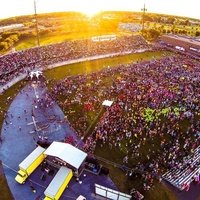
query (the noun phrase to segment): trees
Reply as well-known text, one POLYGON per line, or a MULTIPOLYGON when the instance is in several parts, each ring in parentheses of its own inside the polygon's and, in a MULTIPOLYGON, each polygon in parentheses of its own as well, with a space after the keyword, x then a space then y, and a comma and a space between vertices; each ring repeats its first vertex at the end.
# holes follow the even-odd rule
POLYGON ((3 51, 8 49, 9 48, 7 42, 0 42, 0 51, 3 51))
POLYGON ((19 34, 20 36, 19 32, 3 32, 1 35, 0 51, 8 50, 10 48, 19 40, 19 34))
POLYGON ((174 24, 174 23, 176 19, 175 17, 168 17, 167 21, 165 21, 169 24, 174 24))
POLYGON ((143 33, 143 35, 146 39, 151 41, 155 40, 160 36, 160 32, 154 29, 144 29, 142 33, 143 33))
POLYGON ((200 31, 196 31, 195 35, 196 37, 200 36, 200 31))

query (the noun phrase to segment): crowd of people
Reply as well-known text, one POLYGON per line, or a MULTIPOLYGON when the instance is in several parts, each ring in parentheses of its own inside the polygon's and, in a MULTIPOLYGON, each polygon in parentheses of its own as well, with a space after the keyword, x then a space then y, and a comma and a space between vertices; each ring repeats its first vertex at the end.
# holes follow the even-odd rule
POLYGON ((114 40, 111 40, 95 42, 90 39, 86 39, 70 41, 48 45, 39 47, 31 48, 26 50, 14 52, 0 57, 0 86, 5 85, 9 81, 23 73, 27 73, 33 69, 48 66, 48 65, 70 60, 92 56, 100 55, 104 54, 117 53, 129 51, 133 51, 136 49, 145 49, 150 47, 141 35, 136 35, 134 36, 122 36, 118 37, 114 40))
POLYGON ((110 149, 119 149, 124 156, 121 161, 126 166, 132 168, 131 175, 134 170, 138 170, 142 172, 142 177, 144 181, 144 189, 148 190, 152 187, 154 180, 166 171, 172 168, 180 167, 183 158, 193 152, 200 144, 199 136, 200 124, 200 106, 199 102, 200 94, 200 70, 198 61, 193 60, 186 56, 177 54, 176 56, 171 56, 156 60, 146 61, 135 64, 120 65, 114 68, 109 68, 87 75, 82 75, 69 77, 59 83, 53 90, 53 97, 62 97, 66 101, 59 102, 68 117, 69 120, 80 136, 87 135, 88 121, 91 121, 91 112, 97 113, 101 109, 102 103, 105 99, 114 101, 113 105, 105 110, 103 115, 91 135, 87 139, 84 147, 87 152, 94 152, 97 143, 103 148, 108 145, 110 149))
MULTIPOLYGON (((149 190, 153 186, 154 180, 166 171, 172 168, 180 167, 183 158, 193 152, 200 144, 199 137, 200 139, 200 73, 199 62, 185 55, 178 54, 174 56, 167 56, 157 60, 153 58, 151 61, 143 61, 139 63, 121 65, 111 68, 109 66, 104 70, 85 75, 80 75, 68 77, 64 80, 59 82, 52 90, 51 97, 55 98, 63 109, 67 117, 66 119, 76 131, 79 136, 86 138, 84 150, 93 154, 97 144, 103 149, 107 146, 110 150, 119 149, 119 155, 123 155, 120 162, 126 167, 133 168, 127 175, 132 175, 135 170, 140 171, 143 182, 143 186, 144 190, 149 190), (88 136, 88 128, 98 112, 102 115, 96 126, 90 136, 88 136), (106 108, 102 107, 102 102, 106 99, 114 101, 112 106, 106 108)), ((71 41, 34 48, 5 55, 0 57, 0 86, 5 84, 22 73, 27 73, 31 70, 64 61, 98 55, 138 50, 150 48, 142 36, 126 36, 118 37, 116 40, 96 42, 88 39, 71 41)))

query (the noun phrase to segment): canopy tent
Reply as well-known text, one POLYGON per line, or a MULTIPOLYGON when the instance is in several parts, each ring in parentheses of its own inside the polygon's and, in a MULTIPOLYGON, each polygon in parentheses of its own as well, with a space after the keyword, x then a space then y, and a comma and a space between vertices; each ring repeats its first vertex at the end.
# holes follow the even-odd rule
POLYGON ((64 161, 73 167, 77 169, 79 169, 79 168, 87 156, 87 153, 84 152, 73 146, 69 144, 60 142, 56 142, 54 141, 47 149, 44 153, 46 155, 57 157, 64 161))
POLYGON ((113 101, 105 100, 104 100, 102 104, 102 105, 110 107, 113 103, 113 101))

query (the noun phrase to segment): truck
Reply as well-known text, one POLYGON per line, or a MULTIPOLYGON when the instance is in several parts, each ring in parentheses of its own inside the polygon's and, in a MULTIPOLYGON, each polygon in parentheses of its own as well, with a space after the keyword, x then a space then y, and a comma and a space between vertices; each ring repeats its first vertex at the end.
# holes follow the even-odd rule
POLYGON ((26 180, 33 171, 42 163, 46 156, 44 153, 44 151, 47 149, 42 148, 44 147, 38 146, 35 150, 28 155, 19 165, 19 170, 16 177, 15 178, 16 181, 21 184, 24 184, 26 180))
POLYGON ((44 192, 45 196, 44 200, 59 200, 60 197, 64 191, 71 179, 73 175, 73 174, 72 170, 66 167, 62 166, 61 167, 53 179, 44 192))

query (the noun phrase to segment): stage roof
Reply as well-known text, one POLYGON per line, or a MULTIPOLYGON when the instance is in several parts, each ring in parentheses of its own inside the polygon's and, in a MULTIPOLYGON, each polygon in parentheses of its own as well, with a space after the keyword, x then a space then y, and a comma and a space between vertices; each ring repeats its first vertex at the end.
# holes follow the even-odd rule
POLYGON ((60 142, 53 142, 47 149, 44 153, 45 154, 51 156, 57 157, 61 159, 73 167, 76 167, 74 168, 78 169, 87 156, 87 153, 86 153, 75 147, 69 144, 60 142))

